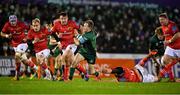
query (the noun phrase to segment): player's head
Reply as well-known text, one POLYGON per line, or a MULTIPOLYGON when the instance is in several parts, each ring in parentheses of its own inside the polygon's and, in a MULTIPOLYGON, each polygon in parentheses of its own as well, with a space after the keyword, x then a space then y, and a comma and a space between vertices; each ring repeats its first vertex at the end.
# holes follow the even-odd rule
POLYGON ((167 14, 165 13, 161 13, 159 16, 159 20, 160 24, 165 26, 168 25, 169 20, 167 14))
POLYGON ((158 39, 163 40, 164 38, 163 31, 162 33, 162 28, 161 27, 157 27, 155 30, 155 34, 157 35, 158 39))
POLYGON ((9 18, 9 22, 12 26, 16 26, 17 24, 17 16, 15 15, 10 15, 9 18))
POLYGON ((112 70, 110 67, 107 66, 102 68, 102 73, 107 74, 111 74, 112 70))
POLYGON ((37 32, 40 31, 40 25, 41 27, 40 22, 41 21, 37 18, 34 18, 36 19, 32 20, 32 26, 33 30, 37 32))
POLYGON ((66 12, 62 12, 60 13, 59 14, 59 18, 60 22, 62 25, 66 25, 68 22, 68 14, 66 12))
POLYGON ((80 34, 83 34, 83 30, 84 22, 81 22, 79 25, 80 34))
POLYGON ((86 33, 87 32, 92 31, 94 27, 94 22, 91 20, 87 20, 84 22, 83 29, 86 33))

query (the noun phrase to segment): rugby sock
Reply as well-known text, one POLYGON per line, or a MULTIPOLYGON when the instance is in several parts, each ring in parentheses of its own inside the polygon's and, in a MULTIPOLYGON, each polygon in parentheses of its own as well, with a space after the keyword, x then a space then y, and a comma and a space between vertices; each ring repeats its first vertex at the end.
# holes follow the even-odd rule
POLYGON ((69 66, 64 66, 64 80, 68 80, 68 78, 69 66))
POLYGON ((165 66, 164 68, 168 70, 172 68, 171 67, 175 65, 177 62, 178 61, 174 61, 166 65, 165 66))
POLYGON ((51 76, 51 73, 49 69, 47 67, 45 70, 46 76, 51 76))
POLYGON ((54 61, 53 57, 50 57, 49 61, 50 63, 50 69, 52 73, 53 75, 54 73, 54 68, 55 70, 54 65, 54 61))
POLYGON ((28 64, 30 67, 31 68, 35 69, 36 70, 39 68, 30 60, 28 60, 28 64))
POLYGON ((174 76, 172 70, 170 69, 168 73, 169 77, 170 80, 174 80, 174 76))
POLYGON ((19 80, 20 68, 21 63, 19 62, 17 62, 16 65, 16 74, 17 80, 19 80))
POLYGON ((38 79, 42 78, 41 77, 41 66, 38 66, 38 70, 37 71, 38 75, 38 79))
POLYGON ((61 66, 62 74, 62 78, 64 78, 65 68, 65 66, 63 65, 61 66))
POLYGON ((41 65, 44 70, 45 70, 46 76, 49 76, 47 77, 51 76, 52 72, 51 73, 49 69, 48 68, 48 67, 46 63, 42 63, 42 65, 41 65))
POLYGON ((62 72, 62 68, 59 68, 60 76, 62 76, 63 70, 62 72))
POLYGON ((79 64, 76 68, 77 70, 84 73, 85 74, 87 74, 86 70, 79 64))
POLYGON ((58 70, 59 69, 55 68, 54 75, 56 75, 57 77, 58 70))
MULTIPOLYGON (((160 77, 164 77, 165 73, 166 73, 170 72, 168 71, 172 69, 170 68, 175 65, 177 62, 178 61, 174 61, 170 63, 165 65, 163 69, 160 71, 160 77)), ((171 76, 171 75, 170 74, 170 76, 171 76)))
POLYGON ((75 69, 76 68, 70 68, 70 74, 69 79, 72 80, 74 75, 75 69))

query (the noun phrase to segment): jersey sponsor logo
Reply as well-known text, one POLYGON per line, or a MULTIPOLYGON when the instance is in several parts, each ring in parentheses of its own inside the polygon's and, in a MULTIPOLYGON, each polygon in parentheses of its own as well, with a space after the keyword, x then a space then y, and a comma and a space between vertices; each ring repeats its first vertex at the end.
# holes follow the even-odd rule
POLYGON ((15 31, 13 31, 13 35, 14 34, 18 35, 21 34, 21 32, 15 31))
POLYGON ((164 34, 165 37, 170 36, 170 34, 164 34))

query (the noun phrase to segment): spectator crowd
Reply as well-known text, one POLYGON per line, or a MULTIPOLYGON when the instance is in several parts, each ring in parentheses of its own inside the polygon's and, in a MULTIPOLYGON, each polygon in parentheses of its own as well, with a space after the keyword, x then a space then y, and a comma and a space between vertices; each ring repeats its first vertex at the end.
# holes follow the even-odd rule
MULTIPOLYGON (((148 52, 149 42, 150 37, 154 34, 154 29, 160 25, 158 21, 158 15, 162 12, 167 12, 169 18, 175 22, 179 25, 180 23, 180 10, 176 8, 165 7, 159 6, 150 8, 152 7, 132 6, 125 6, 127 5, 123 4, 121 6, 117 6, 89 5, 75 5, 71 4, 65 5, 61 5, 50 3, 45 4, 41 5, 37 5, 29 3, 27 5, 23 5, 16 3, 8 3, 4 4, 0 4, 0 27, 1 31, 6 21, 8 21, 8 16, 13 13, 17 15, 19 20, 22 21, 26 22, 27 24, 31 24, 31 20, 36 17, 40 18, 42 22, 41 22, 43 25, 51 23, 55 19, 58 17, 57 14, 60 11, 67 11, 70 17, 69 19, 71 19, 79 23, 84 20, 89 18, 93 20, 95 23, 95 30, 97 33, 97 52, 104 53, 146 53, 148 52)), ((12 55, 12 47, 9 46, 9 40, 1 37, 0 40, 0 55, 12 55)))

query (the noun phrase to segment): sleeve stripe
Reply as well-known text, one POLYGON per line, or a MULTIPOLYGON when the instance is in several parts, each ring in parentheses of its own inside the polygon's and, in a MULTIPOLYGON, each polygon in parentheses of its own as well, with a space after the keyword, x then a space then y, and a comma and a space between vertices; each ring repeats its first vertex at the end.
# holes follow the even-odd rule
POLYGON ((79 40, 81 44, 85 42, 86 42, 87 39, 81 36, 77 39, 79 40))

